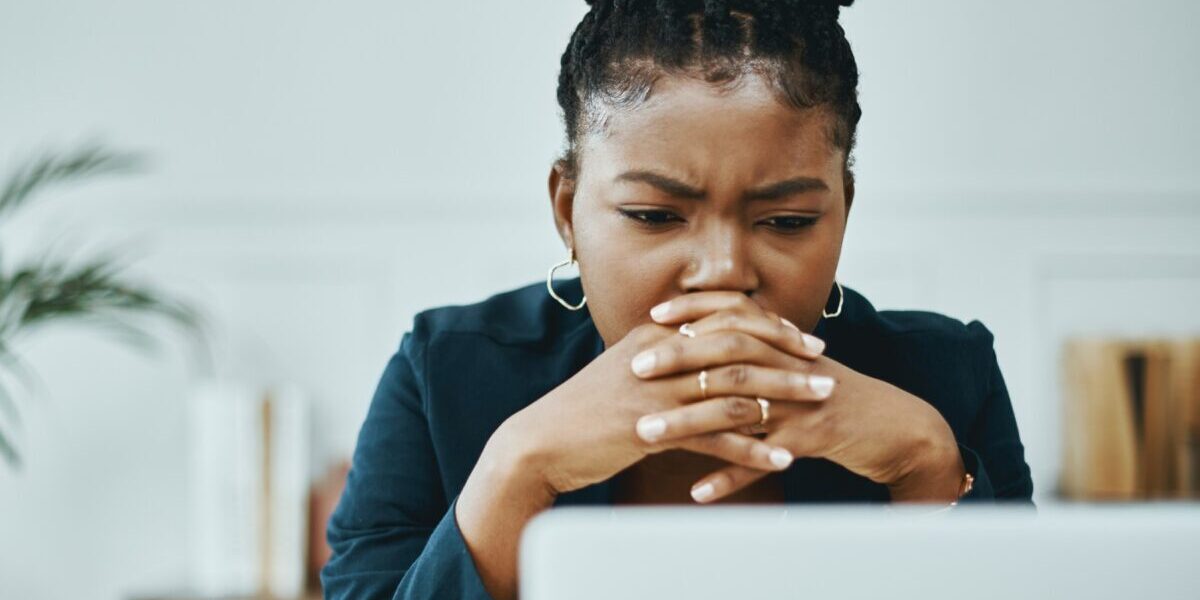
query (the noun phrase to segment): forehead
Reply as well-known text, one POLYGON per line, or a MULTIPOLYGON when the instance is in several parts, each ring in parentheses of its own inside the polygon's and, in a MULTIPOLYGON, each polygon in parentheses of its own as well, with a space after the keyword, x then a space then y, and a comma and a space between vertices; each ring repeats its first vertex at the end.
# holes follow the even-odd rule
POLYGON ((595 107, 607 112, 596 121, 603 125, 585 137, 583 145, 585 161, 607 163, 614 168, 651 162, 700 175, 697 171, 719 169, 749 172, 751 177, 766 177, 786 171, 822 171, 831 166, 841 167, 843 153, 829 141, 833 115, 824 108, 798 109, 781 101, 775 89, 759 75, 745 75, 733 85, 715 85, 689 76, 665 76, 656 81, 652 91, 645 100, 628 106, 595 107))

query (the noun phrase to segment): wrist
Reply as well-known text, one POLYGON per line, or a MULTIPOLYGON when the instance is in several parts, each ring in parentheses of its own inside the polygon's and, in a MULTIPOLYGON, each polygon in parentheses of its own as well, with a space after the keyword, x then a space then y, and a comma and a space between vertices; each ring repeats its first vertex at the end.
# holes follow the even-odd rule
POLYGON ((930 439, 920 444, 918 450, 914 451, 913 467, 901 478, 889 485, 889 491, 893 502, 934 502, 949 503, 957 501, 966 475, 965 466, 960 452, 951 432, 947 432, 948 435, 930 439))
POLYGON ((521 451, 521 446, 511 443, 507 435, 498 430, 486 445, 458 496, 455 517, 465 545, 471 555, 481 580, 490 596, 499 600, 517 597, 517 563, 519 539, 526 524, 539 513, 552 506, 555 498, 538 473, 529 463, 529 454, 521 451))
POLYGON ((552 506, 557 494, 544 477, 540 458, 541 454, 532 442, 532 438, 517 431, 510 421, 506 421, 493 435, 486 444, 470 477, 475 477, 477 472, 480 483, 490 490, 490 495, 515 499, 520 499, 520 504, 541 508, 552 506))

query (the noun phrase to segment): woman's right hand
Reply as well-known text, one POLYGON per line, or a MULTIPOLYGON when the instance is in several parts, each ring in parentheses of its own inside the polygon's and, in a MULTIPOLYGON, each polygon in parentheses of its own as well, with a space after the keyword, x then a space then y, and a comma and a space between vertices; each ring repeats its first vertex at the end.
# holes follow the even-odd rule
MULTIPOLYGON (((725 381, 722 395, 707 398, 711 405, 716 398, 722 414, 709 432, 660 443, 648 442, 637 434, 637 422, 643 416, 702 400, 699 382, 684 389, 676 382, 640 379, 631 368, 631 362, 637 354, 669 336, 678 336, 680 343, 702 342, 707 337, 686 339, 677 328, 650 323, 637 327, 560 386, 509 418, 500 428, 511 443, 504 446, 521 454, 521 463, 536 472, 539 479, 552 494, 561 494, 608 479, 648 455, 676 448, 707 454, 737 464, 774 472, 788 467, 792 459, 786 448, 774 455, 777 462, 770 460, 775 447, 735 429, 758 423, 760 414, 757 397, 803 400, 794 390, 783 391, 769 379, 751 377, 732 387, 725 381)), ((816 358, 804 345, 798 329, 767 312, 752 319, 731 319, 727 321, 755 325, 748 331, 734 333, 753 336, 753 343, 730 344, 722 364, 763 363, 763 356, 777 355, 780 363, 795 361, 800 353, 816 358)))

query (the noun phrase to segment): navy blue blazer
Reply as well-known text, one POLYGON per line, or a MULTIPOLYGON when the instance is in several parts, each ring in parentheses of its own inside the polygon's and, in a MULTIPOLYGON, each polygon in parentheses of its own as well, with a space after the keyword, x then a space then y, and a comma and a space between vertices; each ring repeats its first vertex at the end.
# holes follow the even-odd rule
MULTIPOLYGON (((386 366, 361 429, 345 489, 326 532, 334 554, 320 574, 326 598, 470 598, 489 599, 455 520, 455 503, 487 440, 503 421, 557 387, 601 353, 605 347, 587 310, 567 311, 548 296, 542 282, 499 294, 477 304, 435 308, 419 313, 386 366)), ((860 293, 846 286, 842 315, 820 320, 813 333, 827 342, 825 355, 857 371, 891 383, 927 401, 945 417, 957 439, 967 470, 975 476, 975 488, 963 501, 1008 499, 1031 502, 1032 482, 1006 387, 994 354, 992 333, 977 319, 966 324, 943 315, 921 311, 877 311, 860 293)), ((798 458, 781 476, 787 502, 887 502, 888 489, 823 459, 798 458)), ((611 479, 559 496, 554 504, 612 504, 611 479)), ((570 297, 581 297, 581 284, 577 278, 556 283, 570 297)))

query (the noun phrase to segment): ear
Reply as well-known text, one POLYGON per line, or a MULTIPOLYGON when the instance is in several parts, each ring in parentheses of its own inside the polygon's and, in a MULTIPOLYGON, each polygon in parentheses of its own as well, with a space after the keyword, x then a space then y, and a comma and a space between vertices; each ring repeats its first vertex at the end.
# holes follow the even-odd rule
POLYGON ((846 218, 848 219, 850 211, 855 195, 855 182, 854 175, 848 168, 845 173, 844 182, 844 193, 846 209, 846 218))
POLYGON ((576 180, 569 176, 565 163, 560 159, 553 164, 549 174, 548 182, 549 192, 555 224, 560 236, 567 248, 574 248, 573 233, 573 209, 576 180))

